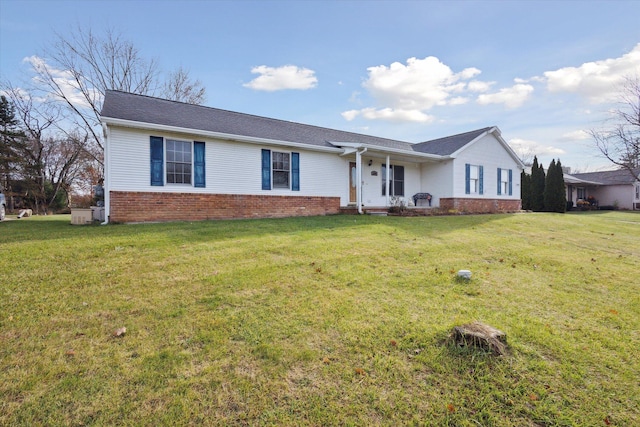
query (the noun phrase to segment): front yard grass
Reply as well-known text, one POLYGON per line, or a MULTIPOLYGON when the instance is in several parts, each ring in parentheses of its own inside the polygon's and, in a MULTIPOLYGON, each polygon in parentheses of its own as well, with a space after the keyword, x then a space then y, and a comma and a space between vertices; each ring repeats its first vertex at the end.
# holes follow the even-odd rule
POLYGON ((0 223, 0 425, 316 425, 621 426, 640 425, 640 214, 627 212, 575 214, 531 214, 404 218, 400 217, 346 216, 134 225, 70 226, 68 215, 0 223), (452 327, 478 319, 506 332, 510 351, 503 358, 443 344, 452 327), (455 280, 457 269, 471 269, 473 276, 469 283, 455 280), (127 327, 123 337, 113 336, 119 327, 127 327))

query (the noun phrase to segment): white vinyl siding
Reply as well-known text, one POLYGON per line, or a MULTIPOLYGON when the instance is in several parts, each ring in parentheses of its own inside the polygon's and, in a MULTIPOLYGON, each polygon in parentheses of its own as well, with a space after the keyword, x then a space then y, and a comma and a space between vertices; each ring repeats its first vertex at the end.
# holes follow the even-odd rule
POLYGON ((497 194, 497 171, 499 167, 504 170, 512 169, 512 191, 510 196, 508 193, 499 195, 501 199, 511 199, 515 200, 520 198, 520 171, 519 164, 509 154, 497 139, 492 135, 487 135, 460 152, 454 160, 454 174, 453 197, 470 197, 495 198, 497 194), (465 194, 465 164, 476 165, 483 165, 483 195, 477 194, 465 194))
MULTIPOLYGON (((115 127, 109 127, 110 134, 108 144, 109 168, 107 173, 108 188, 111 191, 155 192, 179 192, 221 194, 261 194, 261 174, 260 165, 262 148, 270 148, 254 144, 206 139, 196 135, 187 137, 175 134, 115 127), (149 139, 151 135, 177 140, 197 140, 206 142, 205 158, 207 183, 206 188, 172 185, 150 186, 150 160, 149 139)), ((289 193, 298 196, 341 196, 341 203, 347 205, 348 199, 348 161, 335 154, 295 149, 300 152, 300 181, 304 183, 300 191, 289 193)))

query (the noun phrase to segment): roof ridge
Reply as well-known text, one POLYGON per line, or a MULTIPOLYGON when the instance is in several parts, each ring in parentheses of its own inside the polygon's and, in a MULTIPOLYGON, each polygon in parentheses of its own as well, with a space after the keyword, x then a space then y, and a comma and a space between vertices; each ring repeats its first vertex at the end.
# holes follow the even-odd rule
MULTIPOLYGON (((167 102, 181 105, 223 112, 240 116, 256 118, 257 119, 303 126, 316 129, 329 130, 355 135, 363 137, 368 137, 396 143, 402 143, 410 145, 414 145, 414 143, 403 140, 377 136, 373 135, 331 128, 305 123, 271 117, 256 115, 258 114, 245 113, 221 108, 198 104, 194 104, 162 98, 155 96, 139 94, 118 90, 107 90, 107 92, 117 92, 126 95, 148 98, 154 100, 167 102)), ((333 141, 337 143, 342 141, 333 141)))

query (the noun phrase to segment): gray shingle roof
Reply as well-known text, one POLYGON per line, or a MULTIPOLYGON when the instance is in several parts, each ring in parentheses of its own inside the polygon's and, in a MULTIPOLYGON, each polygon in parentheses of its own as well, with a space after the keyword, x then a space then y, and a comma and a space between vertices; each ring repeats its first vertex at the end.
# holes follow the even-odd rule
POLYGON ((403 141, 377 137, 247 114, 203 106, 183 103, 169 100, 117 91, 107 90, 105 96, 101 116, 106 118, 121 119, 130 121, 168 126, 279 141, 301 143, 324 147, 335 147, 331 142, 338 143, 343 142, 372 145, 385 148, 445 156, 451 154, 491 128, 487 128, 416 144, 403 141))
POLYGON ((117 91, 107 91, 100 116, 119 119, 228 134, 290 142, 304 143, 317 146, 332 147, 331 141, 369 144, 404 150, 411 150, 411 143, 331 129, 219 109, 117 91))
POLYGON ((476 130, 451 136, 445 137, 412 145, 414 150, 420 152, 441 155, 450 155, 457 151, 464 146, 492 128, 493 127, 488 127, 476 130))
MULTIPOLYGON (((606 185, 610 185, 631 184, 635 182, 635 177, 626 169, 617 169, 617 170, 583 173, 575 173, 571 175, 582 180, 597 182, 606 185)), ((636 177, 640 173, 640 169, 635 170, 636 177)))

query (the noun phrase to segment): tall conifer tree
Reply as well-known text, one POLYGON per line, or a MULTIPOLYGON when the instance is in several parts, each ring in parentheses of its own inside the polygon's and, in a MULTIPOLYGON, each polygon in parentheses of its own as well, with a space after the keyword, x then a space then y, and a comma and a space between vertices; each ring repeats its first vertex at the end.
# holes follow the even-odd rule
POLYGON ((544 196, 544 205, 546 211, 564 213, 566 210, 566 195, 563 177, 562 167, 559 159, 557 163, 553 160, 552 160, 547 172, 545 183, 544 196))
POLYGON ((537 155, 533 161, 531 177, 531 210, 538 212, 544 211, 544 198, 545 178, 545 174, 544 170, 542 166, 538 164, 537 155))
POLYGON ((531 210, 531 177, 524 169, 521 173, 521 194, 522 210, 531 210))

